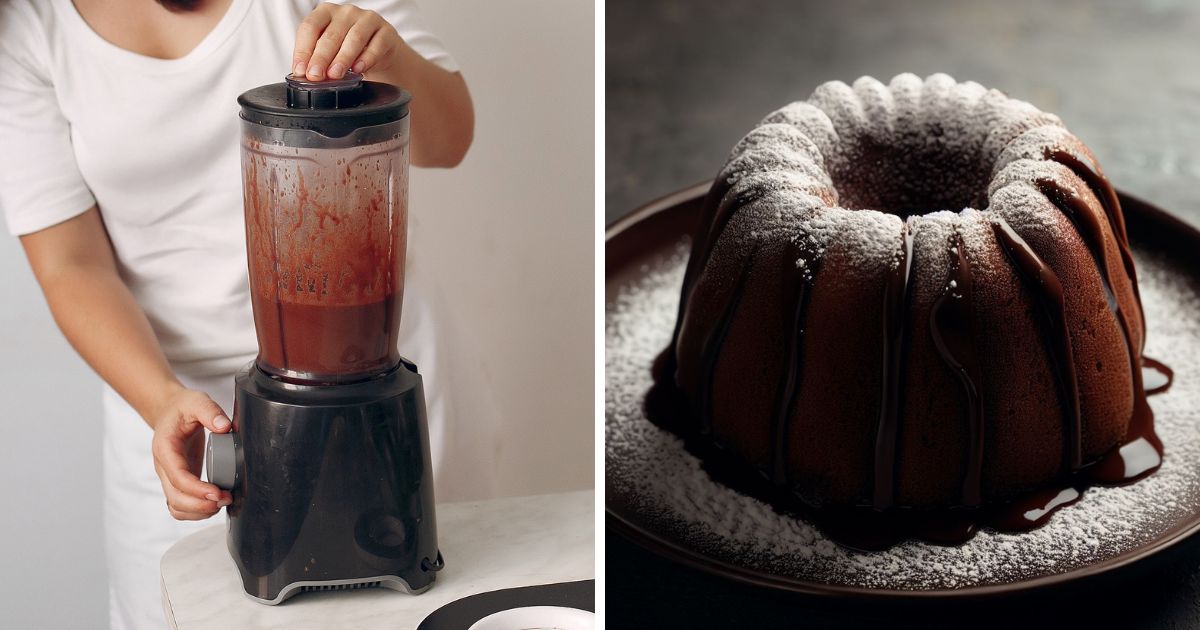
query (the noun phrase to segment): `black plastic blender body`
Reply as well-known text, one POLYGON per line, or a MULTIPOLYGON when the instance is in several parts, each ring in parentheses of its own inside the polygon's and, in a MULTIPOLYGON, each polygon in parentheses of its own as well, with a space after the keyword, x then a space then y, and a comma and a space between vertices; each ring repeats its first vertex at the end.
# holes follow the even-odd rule
POLYGON ((432 473, 422 380, 415 365, 401 358, 395 346, 403 284, 407 207, 408 94, 394 86, 352 79, 315 83, 294 80, 255 88, 239 97, 243 130, 243 172, 249 270, 260 350, 258 358, 236 375, 233 432, 210 437, 207 472, 212 483, 231 491, 228 545, 249 597, 273 605, 303 591, 382 586, 417 594, 430 587, 443 562, 437 546, 432 473))

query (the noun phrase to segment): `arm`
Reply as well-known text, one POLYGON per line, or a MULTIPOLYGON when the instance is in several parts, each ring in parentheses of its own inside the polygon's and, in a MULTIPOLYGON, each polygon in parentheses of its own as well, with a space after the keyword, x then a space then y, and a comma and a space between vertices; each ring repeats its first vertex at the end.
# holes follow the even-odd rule
POLYGON ((119 275, 111 247, 97 209, 93 207, 81 215, 21 238, 21 243, 58 326, 75 349, 93 369, 137 411, 154 430, 153 447, 155 464, 171 514, 182 521, 206 518, 228 503, 229 495, 197 478, 203 454, 203 426, 217 432, 229 431, 230 423, 217 404, 202 393, 186 389, 172 373, 147 320, 119 275))
POLYGON ((462 161, 473 140, 474 120, 473 105, 464 79, 460 73, 452 73, 430 62, 399 40, 401 44, 393 54, 396 60, 394 65, 385 69, 373 69, 368 78, 405 87, 421 97, 415 98, 410 106, 413 118, 412 133, 412 153, 413 165, 421 167, 455 167, 462 161))
POLYGON ((304 74, 311 80, 342 77, 348 69, 367 74, 370 79, 403 86, 415 95, 412 105, 412 162, 417 167, 453 167, 463 159, 473 139, 474 113, 470 95, 461 74, 448 71, 425 59, 404 42, 394 27, 376 13, 352 6, 323 3, 304 19, 298 28, 293 60, 293 73, 304 74))

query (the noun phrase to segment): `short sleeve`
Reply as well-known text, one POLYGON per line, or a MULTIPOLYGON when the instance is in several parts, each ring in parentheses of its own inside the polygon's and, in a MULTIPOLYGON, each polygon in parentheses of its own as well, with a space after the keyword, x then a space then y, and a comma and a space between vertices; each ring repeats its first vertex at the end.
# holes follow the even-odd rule
POLYGON ((0 207, 10 233, 20 235, 36 232, 81 214, 94 205, 95 201, 77 166, 70 136, 70 126, 60 110, 47 67, 49 52, 44 27, 23 1, 0 3, 0 207))
POLYGON ((375 11, 396 28, 402 39, 419 54, 428 60, 448 71, 455 72, 459 71, 458 65, 439 38, 430 31, 426 24, 418 6, 414 0, 339 0, 339 4, 349 3, 363 9, 375 11))

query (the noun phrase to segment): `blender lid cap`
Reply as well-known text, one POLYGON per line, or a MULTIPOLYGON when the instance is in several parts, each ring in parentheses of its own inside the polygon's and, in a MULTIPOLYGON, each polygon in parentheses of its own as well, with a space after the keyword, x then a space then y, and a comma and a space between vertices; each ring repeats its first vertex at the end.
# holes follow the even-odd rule
POLYGON ((364 80, 361 74, 349 72, 342 79, 318 81, 312 81, 289 74, 282 83, 269 84, 249 90, 238 97, 242 118, 252 123, 278 128, 311 130, 328 137, 343 137, 360 128, 378 125, 399 120, 407 116, 411 96, 407 91, 389 84, 364 80))

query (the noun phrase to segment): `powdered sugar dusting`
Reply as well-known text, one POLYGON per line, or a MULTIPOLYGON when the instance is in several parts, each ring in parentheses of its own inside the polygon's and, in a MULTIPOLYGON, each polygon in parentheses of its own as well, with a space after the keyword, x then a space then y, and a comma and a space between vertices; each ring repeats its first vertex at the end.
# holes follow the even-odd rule
POLYGON ((721 176, 732 183, 747 173, 796 172, 811 180, 801 187, 807 191, 829 189, 827 205, 856 210, 958 210, 987 203, 986 188, 994 172, 1016 158, 1044 159, 1043 148, 1066 146, 1077 152, 1087 150, 1063 128, 1059 119, 1028 104, 972 82, 957 82, 946 74, 935 74, 923 79, 911 74, 900 74, 885 85, 870 76, 857 79, 852 86, 834 80, 819 86, 806 102, 792 103, 769 115, 735 147, 721 176))
MULTIPOLYGON (((1074 188, 1078 179, 1062 165, 1044 159, 1046 149, 1063 149, 1090 157, 1085 147, 1063 128, 1057 117, 973 82, 958 82, 944 73, 922 78, 901 73, 886 85, 870 77, 861 77, 851 86, 835 81, 819 85, 807 102, 792 103, 769 115, 736 145, 720 176, 743 204, 712 250, 713 273, 728 274, 720 261, 740 261, 770 233, 801 235, 812 242, 807 250, 818 255, 828 250, 839 251, 851 269, 861 269, 865 278, 896 257, 901 224, 894 213, 919 209, 923 221, 957 222, 973 206, 999 212, 1020 234, 1055 231, 1061 226, 1047 212, 1049 205, 1033 182, 1049 177, 1074 188)), ((814 261, 796 260, 798 268, 814 261)))
POLYGON ((688 244, 681 241, 673 251, 656 259, 643 277, 620 287, 606 311, 606 474, 610 495, 635 512, 644 526, 659 535, 704 555, 762 572, 804 580, 839 585, 908 590, 948 589, 1006 583, 1061 573, 1122 554, 1159 535, 1200 510, 1200 403, 1200 301, 1195 286, 1162 259, 1137 252, 1141 293, 1148 323, 1147 354, 1175 369, 1175 383, 1168 392, 1150 398, 1158 431, 1167 448, 1163 466, 1155 475, 1128 487, 1089 489, 1079 503, 1058 512, 1044 528, 1020 534, 999 534, 986 529, 960 547, 942 547, 910 541, 883 552, 865 553, 844 550, 802 520, 778 514, 770 506, 713 482, 677 437, 652 425, 643 415, 643 399, 652 382, 648 366, 668 343, 674 325, 688 244))

